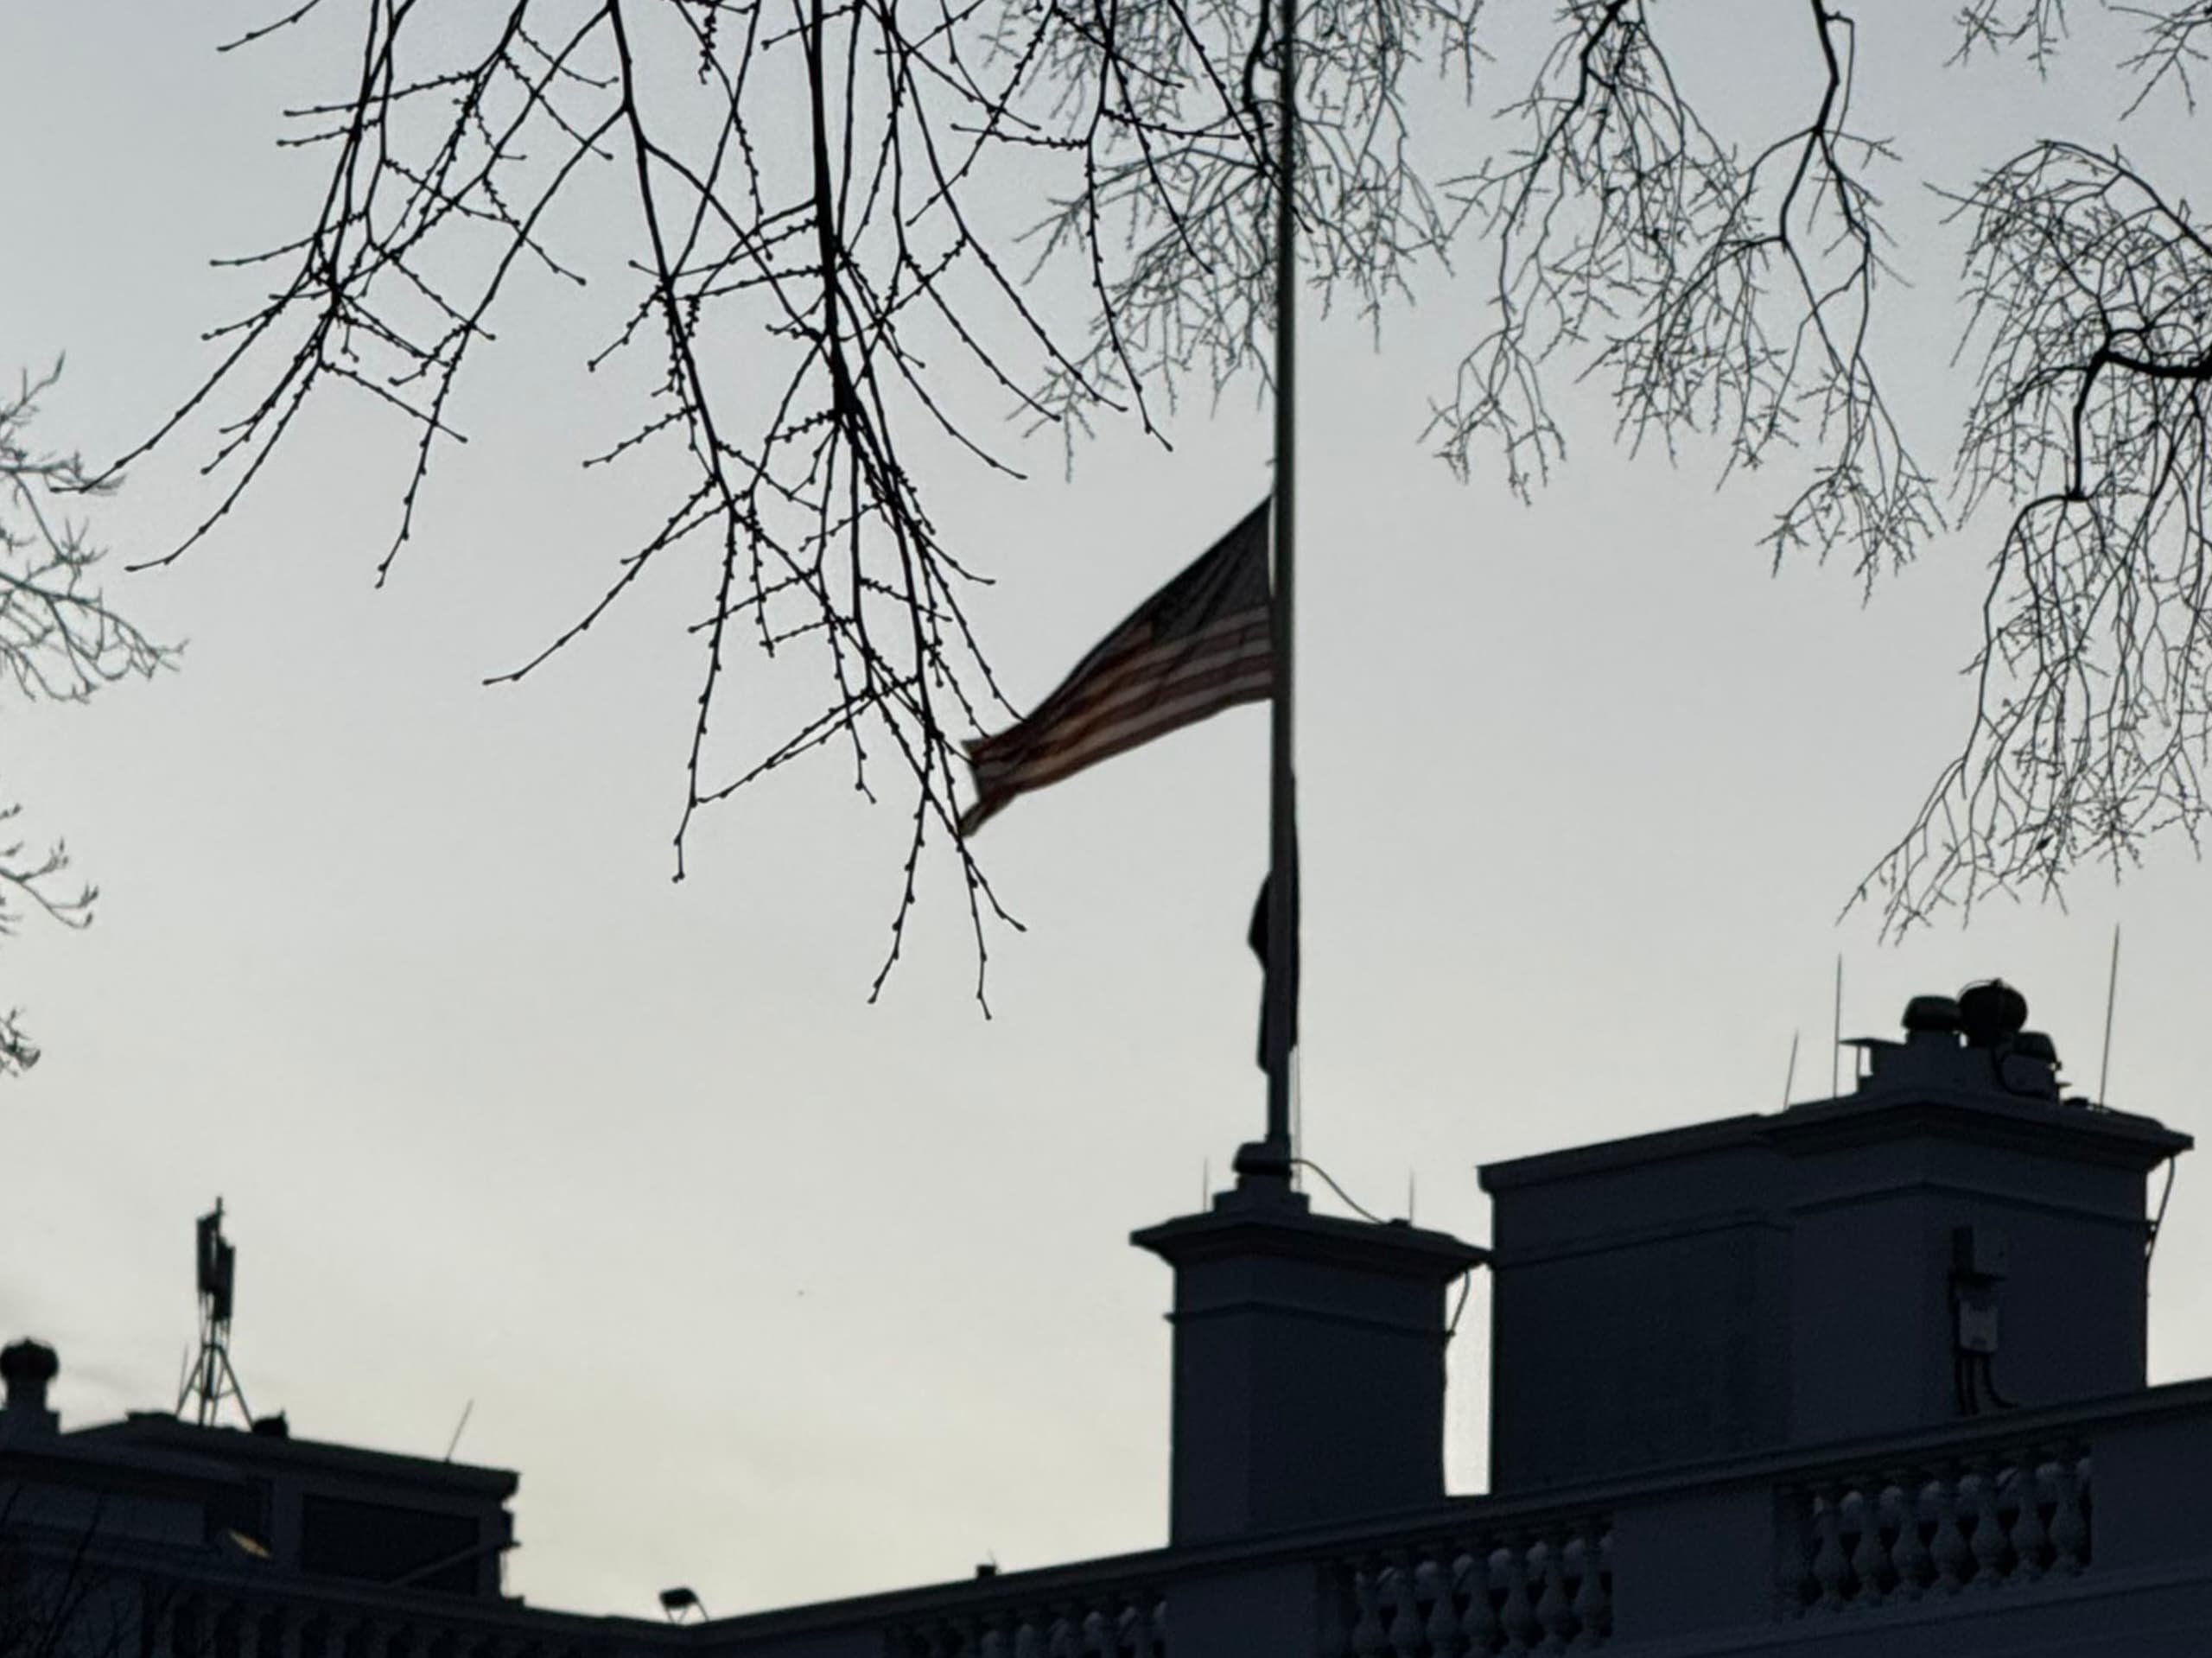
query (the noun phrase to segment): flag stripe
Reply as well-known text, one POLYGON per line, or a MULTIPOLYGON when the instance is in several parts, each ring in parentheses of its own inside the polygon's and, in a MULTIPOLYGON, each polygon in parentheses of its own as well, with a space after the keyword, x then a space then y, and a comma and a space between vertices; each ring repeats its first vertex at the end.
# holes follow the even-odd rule
POLYGON ((1163 732, 1205 716, 1194 709, 1193 698, 1256 684, 1264 692, 1272 681, 1272 664, 1263 658, 1216 664, 1148 695, 1143 704, 1124 708, 1052 741, 1043 742, 1019 754, 976 768, 979 779, 990 785, 1006 778, 1027 775, 1039 767, 1055 764, 1067 755, 1084 753, 1112 734, 1134 727, 1159 726, 1163 732))
POLYGON ((1250 702, 1265 700, 1271 693, 1272 672, 1268 664, 1237 672, 1225 672, 1219 684, 1206 686, 1133 719, 1104 728, 1079 747, 1052 752, 1022 764, 1015 781, 1020 790, 1041 787, 1169 731, 1195 723, 1217 712, 1250 702))
POLYGON ((1021 792, 1057 781, 1117 753, 1230 708, 1270 696, 1274 677, 1268 555, 1270 505, 1264 502, 1095 645, 1030 715, 1008 729, 968 744, 978 794, 960 821, 968 834, 1021 792))
POLYGON ((1091 695, 1101 683, 1128 667, 1128 659, 1144 651, 1177 645, 1222 625, 1268 614, 1265 569, 1265 508, 1261 509, 1135 613, 1096 646, 1030 715, 1008 731, 983 740, 988 745, 1007 741, 1054 724, 1091 695))
POLYGON ((1071 702, 1059 717, 1035 730, 1028 723, 976 746, 970 755, 979 771, 1020 760, 1044 749, 1059 747, 1075 740, 1102 721, 1120 717, 1134 703, 1179 690, 1189 680, 1221 666, 1254 660, 1266 661, 1271 655, 1268 619, 1263 615, 1253 619, 1230 619, 1200 636, 1143 651, 1071 702))

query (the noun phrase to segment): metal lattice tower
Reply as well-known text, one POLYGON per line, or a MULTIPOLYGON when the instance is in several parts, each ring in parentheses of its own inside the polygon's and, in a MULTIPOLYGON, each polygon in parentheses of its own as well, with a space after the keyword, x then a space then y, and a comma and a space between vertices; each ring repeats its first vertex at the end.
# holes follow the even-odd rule
POLYGON ((235 1250, 221 1234, 223 1207, 219 1196, 213 1210, 196 1223, 196 1280, 200 1316, 199 1351, 182 1381, 175 1413, 182 1419, 191 1405, 200 1426, 213 1426, 225 1400, 233 1400, 248 1428, 254 1421, 229 1355, 229 1344, 233 1302, 235 1250))

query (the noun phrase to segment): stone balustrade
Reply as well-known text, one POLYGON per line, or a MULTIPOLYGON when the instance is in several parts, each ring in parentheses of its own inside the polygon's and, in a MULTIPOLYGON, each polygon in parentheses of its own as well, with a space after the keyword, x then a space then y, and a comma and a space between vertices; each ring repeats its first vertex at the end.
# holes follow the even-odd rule
POLYGON ((1320 1658, 1488 1658, 1488 1655, 1580 1649, 1601 1645, 1611 1630, 1610 1524, 1601 1515, 1589 1513, 1535 1528, 1458 1531, 1324 1561, 1318 1646, 1320 1658))
MULTIPOLYGON (((1623 1658, 1756 1657, 1802 1647, 1809 1658, 2010 1658, 2033 1629, 2080 1627, 2133 1658, 2201 1658, 2212 1594, 2212 1382, 2190 1382, 2109 1400, 1994 1414, 1909 1434, 1762 1452, 1522 1494, 1472 1497, 1367 1521, 1136 1553, 690 1623, 580 1617, 522 1605, 264 1572, 252 1563, 163 1573, 150 1557, 125 1574, 136 1631, 101 1651, 60 1658, 1476 1658, 1603 1648, 1623 1658)), ((66 1566, 73 1531, 52 1535, 52 1559, 66 1566)))
POLYGON ((1109 1584, 1090 1589, 1073 1591, 982 1610, 957 1610, 896 1625, 887 1643, 893 1658, 1165 1658, 1165 1603, 1156 1589, 1109 1584))
MULTIPOLYGON (((593 1620, 499 1604, 463 1608, 420 1597, 389 1598, 332 1593, 321 1585, 305 1593, 272 1594, 248 1583, 236 1591, 149 1575, 137 1582, 139 1650, 146 1658, 608 1658, 614 1650, 593 1620)), ((661 1626, 643 1623, 638 1632, 657 1645, 666 1637, 661 1626)))
POLYGON ((1779 1589, 1783 1614, 1792 1617, 2029 1583, 2050 1574, 2070 1576, 2089 1564, 2092 1548, 2091 1457, 2080 1443, 2059 1440, 1863 1471, 1785 1488, 1784 1542, 1779 1589))

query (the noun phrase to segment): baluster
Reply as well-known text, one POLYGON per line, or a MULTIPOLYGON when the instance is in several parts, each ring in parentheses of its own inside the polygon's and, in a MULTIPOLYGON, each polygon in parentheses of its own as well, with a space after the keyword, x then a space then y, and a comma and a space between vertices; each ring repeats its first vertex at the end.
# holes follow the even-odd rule
POLYGON ((185 1648, 180 1621, 183 1611, 181 1597, 167 1585, 157 1585, 149 1582, 147 1587, 147 1602, 142 1615, 151 1634, 149 1658, 185 1658, 185 1648))
POLYGON ((1082 1622, 1079 1650, 1096 1658, 1118 1658, 1119 1642, 1118 1629, 1101 1604, 1094 1604, 1088 1610, 1082 1622))
POLYGON ((1046 1658, 1045 1648, 1045 1632, 1035 1609, 1024 1609, 1015 1615, 1017 1619, 1012 1642, 1013 1658, 1046 1658))
POLYGON ((2082 1465, 2076 1446, 2062 1443, 2053 1448, 2055 1499, 2053 1516, 2049 1529, 2054 1553, 2053 1571, 2064 1576, 2079 1572, 2087 1559, 2089 1540, 2080 1477, 2082 1465))
POLYGON ((1781 1536, 1777 1553, 1777 1595, 1780 1617, 1786 1618, 1802 1617, 1808 1604, 1808 1589, 1811 1580, 1811 1565, 1807 1540, 1812 1527, 1809 1493, 1802 1488, 1783 1487, 1780 1492, 1779 1508, 1781 1536))
POLYGON ((1812 1575, 1818 1590, 1818 1604, 1823 1610, 1836 1611, 1846 1604, 1844 1589, 1848 1570, 1848 1558, 1840 1541, 1840 1493, 1834 1484, 1824 1483, 1814 1489, 1814 1518, 1817 1543, 1812 1564, 1812 1575))
POLYGON ((1007 1629, 1007 1615, 1002 1611, 986 1618, 980 1631, 977 1644, 979 1658, 1011 1658, 1011 1642, 1007 1629))
POLYGON ((2085 1448, 2080 1452, 2077 1466, 2077 1478, 2084 1522, 2093 1534, 2090 1542, 2085 1546, 2084 1557, 2086 1561, 2094 1556, 2094 1456, 2085 1448))
POLYGON ((1574 1644, 1578 1649, 1594 1648, 1604 1644, 1611 1631, 1611 1605, 1603 1557, 1604 1541, 1602 1523, 1593 1516, 1582 1521, 1578 1543, 1580 1561, 1579 1578, 1572 1605, 1579 1629, 1574 1644))
POLYGON ((1897 1469, 1886 1475, 1887 1484, 1897 1493, 1896 1531, 1891 1550, 1891 1563, 1896 1576, 1895 1597, 1909 1601, 1919 1598, 1932 1573, 1930 1557, 1920 1529, 1923 1486, 1909 1469, 1897 1469))
POLYGON ((1051 1618, 1046 1648, 1052 1658, 1083 1658, 1078 1609, 1064 1604, 1051 1618))
POLYGON ((1449 1562, 1455 1550, 1448 1544, 1441 1546, 1434 1558, 1424 1558, 1416 1571, 1417 1591, 1427 1596, 1428 1609, 1422 1631, 1431 1658, 1456 1658, 1460 1649, 1460 1627, 1449 1562))
POLYGON ((1345 1617, 1345 1606, 1356 1600, 1355 1567, 1344 1562, 1325 1562, 1321 1568, 1319 1586, 1320 1610, 1318 1642, 1319 1658, 1348 1658, 1351 1651, 1351 1632, 1345 1617))
POLYGON ((1961 1496, 1958 1464, 1947 1461, 1940 1470, 1935 1485, 1938 1519, 1929 1548, 1936 1572, 1936 1587, 1942 1593, 1948 1595, 1959 1591, 1971 1556, 1957 1517, 1961 1496))
POLYGON ((1391 1553, 1389 1568, 1391 1602, 1389 1633, 1389 1648, 1401 1658, 1417 1658, 1423 1636, 1424 1622, 1418 1603, 1413 1558, 1409 1551, 1400 1549, 1391 1553))
POLYGON ((168 1645, 163 1628, 165 1597, 151 1578, 139 1578, 134 1580, 137 1604, 137 1651, 140 1658, 169 1658, 168 1645))
POLYGON ((1572 1604, 1565 1585, 1564 1549, 1567 1533, 1556 1527, 1547 1533, 1541 1540, 1544 1555, 1541 1592, 1535 1607, 1537 1621, 1543 1636, 1541 1651, 1554 1654, 1565 1653, 1572 1626, 1572 1604))
POLYGON ((1505 1640, 1503 1652, 1518 1655, 1532 1652, 1540 1630, 1529 1591, 1527 1572, 1529 1540, 1526 1534, 1516 1532, 1505 1537, 1507 1586, 1500 1619, 1505 1640))
POLYGON ((1357 1658, 1378 1658, 1387 1646, 1380 1604, 1382 1587, 1379 1581, 1380 1563, 1363 1563, 1354 1566, 1353 1578, 1358 1609, 1353 1629, 1352 1649, 1357 1658))
POLYGON ((224 1649, 228 1632, 228 1621, 233 1603, 226 1598, 203 1595, 198 1598, 194 1626, 194 1658, 226 1658, 224 1649))
POLYGON ((1463 1582, 1467 1603, 1460 1623, 1467 1655, 1471 1658, 1490 1658, 1502 1635, 1496 1608, 1492 1600, 1494 1553, 1485 1538, 1471 1541, 1461 1560, 1454 1564, 1454 1575, 1463 1582))
POLYGON ((2048 1538, 2041 1516, 2041 1468, 2038 1452, 2031 1447, 2020 1454, 2014 1471, 2013 1490, 2017 1509, 2009 1540, 2016 1564, 2016 1575, 2028 1582, 2043 1576, 2048 1538))
POLYGON ((1885 1487, 1878 1477, 1861 1483, 1846 1501, 1856 1503, 1859 1530, 1849 1560, 1856 1583, 1854 1604, 1865 1607, 1878 1606, 1885 1600, 1889 1556, 1883 1534, 1883 1502, 1885 1487))
POLYGON ((1975 1521, 1971 1550, 1979 1567, 1973 1580, 1976 1588, 1994 1589, 2005 1582, 2007 1541, 1998 1508, 1994 1459, 1986 1454, 1974 1459, 1973 1465, 1975 1521))

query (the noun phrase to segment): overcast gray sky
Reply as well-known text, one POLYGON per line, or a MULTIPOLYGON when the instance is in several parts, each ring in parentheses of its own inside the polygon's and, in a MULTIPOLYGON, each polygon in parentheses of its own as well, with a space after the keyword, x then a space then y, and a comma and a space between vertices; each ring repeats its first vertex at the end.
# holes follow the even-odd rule
MULTIPOLYGON (((830 761, 704 819, 684 886, 668 881, 695 659, 680 629, 704 595, 666 584, 522 689, 481 689, 581 607, 621 552, 626 503, 575 464, 613 428, 559 292, 543 285, 483 372, 392 583, 372 593, 405 435, 364 403, 321 405, 229 532, 168 570, 111 581, 114 598, 188 649, 181 673, 75 709, 0 713, 5 787, 105 890, 89 934, 32 928, 0 954, 0 997, 22 1005, 50 1057, 0 1096, 0 1337, 36 1331, 61 1350, 58 1404, 73 1423, 169 1403, 192 1327, 190 1222, 221 1193, 241 1255, 236 1357, 251 1401, 308 1435, 437 1456, 473 1399, 461 1456, 523 1471, 513 1585, 541 1603, 633 1613, 684 1581, 717 1613, 1153 1545, 1165 1537, 1168 1278, 1125 1234, 1188 1208, 1262 1116, 1245 921, 1264 860, 1264 710, 1246 708, 1015 805, 981 842, 1024 934, 995 938, 990 1022, 976 1015, 957 889, 938 881, 882 1003, 865 1002, 896 894, 904 811, 863 807, 830 761)), ((1374 350, 1354 321, 1315 326, 1306 426, 1300 740, 1306 891, 1306 1147, 1368 1205, 1484 1239, 1477 1163, 1778 1104, 1795 1034, 1798 1098, 1826 1092, 1833 970, 1846 958, 1846 1032, 1891 1032, 1906 996, 1999 973, 2023 987, 2079 1088, 2094 1087, 2112 926, 2126 925, 2110 1100, 2196 1132, 2204 1120, 2203 938, 2212 879, 2177 845, 2120 887, 2085 876, 2069 908, 1999 905, 1891 947, 1839 910, 1958 740, 1990 525, 1972 526, 1865 604, 1846 569, 1768 569, 1756 543, 1774 497, 1610 451, 1603 403, 1584 398, 1563 482, 1524 509, 1486 472, 1459 486, 1418 442, 1427 404, 1471 334, 1473 289, 1442 283, 1374 350)), ((197 337, 253 290, 207 263, 298 228, 313 172, 273 149, 278 115, 344 72, 313 38, 219 59, 213 48, 266 6, 16 3, 0 9, 0 368, 70 356, 43 435, 100 457, 141 436, 207 360, 197 337)), ((1020 486, 951 478, 936 498, 957 543, 1000 582, 977 607, 1005 683, 1024 702, 1267 488, 1265 422, 1249 389, 1178 418, 1173 454, 1120 433, 1020 486)), ((1885 344, 1905 415, 1930 456, 1946 455, 1964 384, 1945 368, 1956 243, 1912 181, 1965 175, 2018 134, 2099 134, 2123 95, 2102 36, 2049 86, 2018 68, 1943 73, 1932 8, 1866 6, 1866 127, 1899 135, 1916 163, 1891 175, 1904 274, 1885 344)), ((2153 1374, 2212 1371, 2212 1188, 2185 1166, 2153 1279, 2153 1374)), ((182 452, 143 465, 97 524, 125 556, 162 550, 208 497, 182 452)), ((1455 1490, 1482 1488, 1481 1286, 1454 1352, 1450 1460, 1455 1490)), ((2194 155, 2177 122, 2130 135, 2148 160, 2194 155)), ((1788 90, 1741 36, 1746 84, 1788 90)), ((1713 7, 1714 40, 1735 38, 1752 9, 1713 7)))

